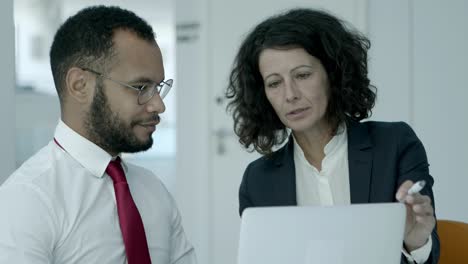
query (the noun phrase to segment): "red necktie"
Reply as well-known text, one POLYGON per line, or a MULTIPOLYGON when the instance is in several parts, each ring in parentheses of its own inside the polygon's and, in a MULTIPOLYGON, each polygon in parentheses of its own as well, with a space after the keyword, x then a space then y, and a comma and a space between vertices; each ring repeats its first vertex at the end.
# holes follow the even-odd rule
POLYGON ((115 192, 120 225, 127 256, 128 264, 144 264, 151 263, 146 237, 142 220, 137 208, 133 200, 121 165, 121 161, 119 157, 117 159, 110 162, 106 170, 107 174, 112 178, 114 185, 115 192))

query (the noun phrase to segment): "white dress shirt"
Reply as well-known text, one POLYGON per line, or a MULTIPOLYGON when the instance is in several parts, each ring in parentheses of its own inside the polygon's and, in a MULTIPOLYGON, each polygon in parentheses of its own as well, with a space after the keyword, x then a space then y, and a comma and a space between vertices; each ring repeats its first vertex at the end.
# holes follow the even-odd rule
POLYGON ((294 137, 294 160, 296 172, 296 185, 297 203, 301 206, 313 206, 350 205, 350 187, 349 180, 348 157, 346 130, 344 132, 333 137, 324 148, 325 157, 322 162, 322 169, 320 171, 308 162, 303 152, 294 137))
MULTIPOLYGON (((326 145, 324 149, 325 156, 321 164, 322 168, 320 171, 307 161, 303 151, 294 137, 294 159, 296 174, 296 188, 297 204, 300 206, 319 206, 350 205, 350 188, 349 177, 348 154, 348 147, 346 127, 342 126, 338 131, 343 131, 333 137, 326 145)), ((422 247, 409 253, 402 249, 403 253, 410 263, 424 263, 429 257, 432 246, 432 240, 430 236, 428 242, 422 247)))
MULTIPOLYGON (((53 140, 14 172, 0 188, 0 264, 43 263, 113 263, 127 263, 125 249, 120 228, 112 179, 104 171, 112 158, 108 153, 77 133, 60 121, 55 132, 55 138, 63 148, 59 147, 53 140)), ((148 170, 123 162, 125 172, 132 196, 142 218, 152 262, 156 264, 195 264, 196 260, 194 249, 187 240, 182 227, 180 214, 173 199, 159 179, 148 170)))

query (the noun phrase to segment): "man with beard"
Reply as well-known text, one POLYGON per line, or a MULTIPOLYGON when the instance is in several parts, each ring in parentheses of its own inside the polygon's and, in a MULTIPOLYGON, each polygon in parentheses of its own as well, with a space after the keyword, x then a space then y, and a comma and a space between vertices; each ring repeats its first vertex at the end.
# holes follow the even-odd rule
POLYGON ((123 161, 119 154, 126 152, 137 152, 149 149, 153 145, 152 136, 160 120, 159 115, 166 110, 162 100, 172 86, 172 80, 165 78, 161 52, 156 42, 152 28, 143 20, 131 12, 117 7, 94 6, 84 9, 68 19, 57 31, 50 51, 51 67, 61 106, 61 119, 57 126, 53 140, 14 172, 0 189, 0 210, 3 215, 0 219, 0 263, 118 263, 141 264, 148 263, 167 264, 190 264, 196 262, 193 248, 186 239, 174 200, 157 177, 149 171, 123 161))

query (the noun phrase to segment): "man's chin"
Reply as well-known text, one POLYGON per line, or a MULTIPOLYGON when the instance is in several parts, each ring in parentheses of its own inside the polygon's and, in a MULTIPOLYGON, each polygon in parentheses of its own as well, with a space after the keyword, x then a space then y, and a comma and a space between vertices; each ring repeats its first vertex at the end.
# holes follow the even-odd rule
POLYGON ((129 153, 133 153, 142 152, 146 151, 152 147, 153 143, 153 139, 151 138, 150 138, 145 142, 138 142, 138 144, 132 144, 132 146, 128 146, 124 151, 121 152, 129 153))
POLYGON ((153 145, 153 141, 151 138, 146 144, 142 145, 141 146, 140 151, 145 151, 149 150, 152 146, 153 145))

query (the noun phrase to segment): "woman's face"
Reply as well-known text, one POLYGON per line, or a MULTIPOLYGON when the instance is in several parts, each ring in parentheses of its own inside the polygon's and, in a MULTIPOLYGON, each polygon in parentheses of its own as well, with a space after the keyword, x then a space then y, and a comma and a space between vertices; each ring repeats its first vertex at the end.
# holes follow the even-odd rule
POLYGON ((282 123, 296 132, 306 132, 312 130, 324 128, 328 127, 325 115, 328 103, 328 94, 329 87, 328 78, 325 69, 320 61, 316 58, 308 53, 302 48, 293 48, 291 49, 266 49, 261 52, 259 58, 259 70, 263 79, 265 92, 268 99, 282 123))

